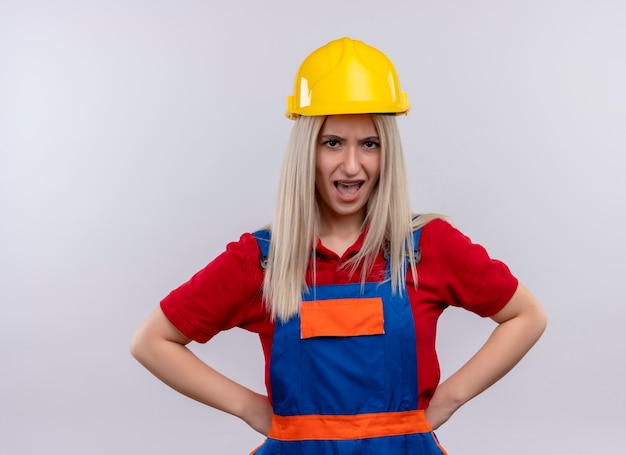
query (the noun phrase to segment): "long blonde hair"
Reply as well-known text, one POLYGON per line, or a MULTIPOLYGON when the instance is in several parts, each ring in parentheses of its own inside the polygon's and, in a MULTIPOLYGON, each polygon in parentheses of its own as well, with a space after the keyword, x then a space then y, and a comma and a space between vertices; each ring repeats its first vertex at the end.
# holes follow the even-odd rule
MULTIPOLYGON (((278 194, 271 227, 271 240, 263 288, 264 297, 272 318, 285 321, 299 312, 302 292, 307 290, 305 278, 311 255, 319 234, 319 210, 315 194, 315 156, 318 134, 326 117, 309 117, 301 116, 295 122, 289 141, 279 182, 278 194)), ((362 248, 349 262, 354 267, 362 263, 361 282, 365 281, 367 274, 384 244, 388 249, 393 293, 402 293, 405 287, 406 273, 406 258, 409 257, 410 267, 415 275, 415 261, 411 253, 414 249, 412 231, 436 217, 432 215, 421 216, 415 220, 410 207, 404 157, 395 116, 372 114, 372 119, 378 132, 381 146, 381 166, 379 180, 369 199, 364 224, 368 229, 362 248)))

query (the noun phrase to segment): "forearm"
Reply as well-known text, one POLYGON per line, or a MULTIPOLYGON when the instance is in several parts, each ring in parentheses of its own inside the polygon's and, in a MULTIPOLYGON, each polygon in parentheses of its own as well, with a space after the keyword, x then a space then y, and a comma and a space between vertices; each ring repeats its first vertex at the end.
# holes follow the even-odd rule
POLYGON ((240 418, 261 433, 267 433, 271 416, 271 407, 267 398, 241 385, 218 372, 205 363, 186 347, 185 343, 189 341, 173 328, 158 309, 139 328, 132 341, 131 352, 138 361, 160 380, 177 391, 197 401, 240 418))
POLYGON ((431 400, 432 414, 437 426, 445 421, 461 406, 488 388, 504 376, 518 363, 537 341, 545 329, 546 321, 545 315, 539 304, 521 284, 514 296, 504 309, 492 318, 499 323, 485 344, 473 355, 471 359, 456 372, 440 384, 431 400))
POLYGON ((142 365, 163 382, 177 391, 195 400, 238 417, 242 417, 242 406, 251 391, 226 377, 209 366, 192 353, 186 346, 174 342, 162 340, 145 341, 133 349, 133 354, 142 365))
POLYGON ((488 340, 474 356, 454 374, 441 384, 438 390, 442 395, 446 395, 446 399, 460 406, 484 391, 500 379, 516 365, 537 341, 542 331, 532 318, 515 318, 497 326, 488 340))

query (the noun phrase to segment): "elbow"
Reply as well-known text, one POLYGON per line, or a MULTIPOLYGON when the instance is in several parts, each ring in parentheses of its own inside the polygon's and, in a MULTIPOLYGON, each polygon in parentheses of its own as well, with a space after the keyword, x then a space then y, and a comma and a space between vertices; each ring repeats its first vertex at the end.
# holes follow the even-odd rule
POLYGON ((130 353, 135 359, 145 366, 153 362, 158 359, 163 348, 167 343, 172 342, 178 344, 185 344, 192 340, 185 337, 172 326, 162 313, 159 308, 151 313, 135 332, 130 343, 130 353))
POLYGON ((547 315, 543 307, 539 303, 538 301, 534 300, 532 305, 528 307, 525 315, 526 325, 526 332, 533 344, 539 340, 547 328, 547 315))
POLYGON ((154 342, 154 335, 155 317, 156 311, 150 314, 139 326, 136 330, 131 339, 130 346, 130 352, 133 357, 141 363, 145 365, 145 359, 149 352, 154 342))
POLYGON ((145 366, 146 358, 149 354, 149 351, 151 343, 148 338, 148 333, 146 329, 145 325, 141 325, 134 334, 131 340, 130 345, 130 354, 138 361, 145 366))
POLYGON ((521 317, 520 321, 525 321, 525 330, 531 338, 537 341, 542 335, 546 329, 547 325, 547 315, 543 307, 537 299, 524 287, 520 285, 516 293, 510 303, 513 317, 521 317))
POLYGON ((130 345, 130 353, 136 360, 140 360, 142 351, 142 340, 138 330, 134 334, 131 340, 130 345))
POLYGON ((547 324, 548 320, 547 315, 544 309, 539 305, 538 305, 536 317, 536 325, 538 333, 538 337, 542 337, 541 336, 545 331, 547 327, 547 324))

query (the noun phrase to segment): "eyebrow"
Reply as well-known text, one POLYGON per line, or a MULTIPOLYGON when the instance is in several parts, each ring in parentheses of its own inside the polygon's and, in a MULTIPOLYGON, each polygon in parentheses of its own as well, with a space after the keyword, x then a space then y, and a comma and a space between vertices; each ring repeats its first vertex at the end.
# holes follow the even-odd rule
MULTIPOLYGON (((342 137, 334 134, 327 134, 325 135, 320 135, 320 139, 329 140, 346 140, 342 137)), ((380 142, 380 138, 377 136, 369 136, 359 140, 363 142, 367 142, 371 141, 380 142)))

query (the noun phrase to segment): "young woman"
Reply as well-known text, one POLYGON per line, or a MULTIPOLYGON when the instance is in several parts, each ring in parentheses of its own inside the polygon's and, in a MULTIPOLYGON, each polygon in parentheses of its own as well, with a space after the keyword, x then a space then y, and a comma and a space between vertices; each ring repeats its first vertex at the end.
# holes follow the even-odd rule
POLYGON ((158 378, 185 395, 240 418, 268 438, 255 454, 445 454, 433 432, 459 408, 501 378, 523 357, 543 332, 547 320, 539 304, 500 261, 491 259, 485 251, 445 221, 433 215, 414 216, 410 210, 402 150, 395 116, 407 113, 409 107, 391 61, 379 51, 359 41, 344 38, 329 43, 308 56, 298 71, 294 96, 289 97, 287 115, 295 120, 282 171, 275 212, 269 229, 245 234, 183 285, 169 294, 139 328, 132 342, 132 354, 158 378), (265 353, 267 396, 255 393, 215 371, 185 348, 190 341, 206 342, 218 332, 238 326, 258 333, 265 353), (436 322, 443 310, 453 304, 494 320, 498 324, 485 345, 458 371, 441 383, 435 345, 436 322))

